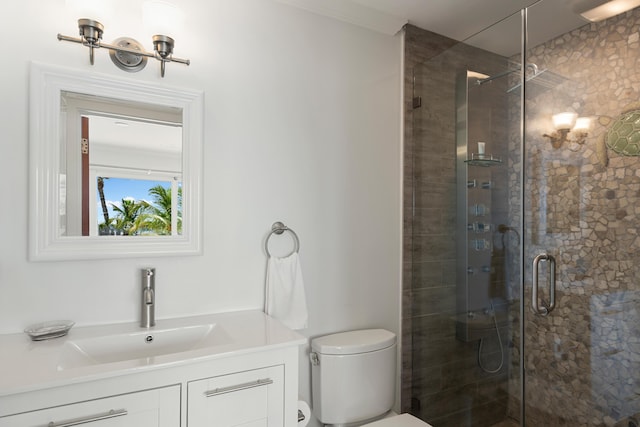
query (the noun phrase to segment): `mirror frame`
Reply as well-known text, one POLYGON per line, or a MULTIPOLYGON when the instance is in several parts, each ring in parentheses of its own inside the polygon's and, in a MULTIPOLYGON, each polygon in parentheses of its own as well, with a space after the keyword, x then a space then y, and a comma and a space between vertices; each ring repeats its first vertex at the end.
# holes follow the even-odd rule
POLYGON ((204 95, 202 91, 172 88, 105 75, 36 63, 31 63, 30 75, 29 172, 29 260, 34 261, 101 259, 179 255, 202 255, 202 223, 203 139, 204 95), (60 169, 61 101, 62 92, 73 92, 127 101, 181 108, 183 113, 183 152, 182 156, 183 214, 183 234, 179 236, 110 236, 59 236, 60 169))

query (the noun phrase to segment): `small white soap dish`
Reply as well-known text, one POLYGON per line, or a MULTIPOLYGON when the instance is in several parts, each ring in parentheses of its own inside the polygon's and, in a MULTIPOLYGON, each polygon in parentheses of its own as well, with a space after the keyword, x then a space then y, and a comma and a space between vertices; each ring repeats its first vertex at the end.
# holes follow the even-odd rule
POLYGON ((75 322, 68 320, 58 320, 54 321, 50 321, 31 325, 23 331, 28 334, 33 341, 41 341, 61 337, 67 335, 70 329, 74 326, 75 322))

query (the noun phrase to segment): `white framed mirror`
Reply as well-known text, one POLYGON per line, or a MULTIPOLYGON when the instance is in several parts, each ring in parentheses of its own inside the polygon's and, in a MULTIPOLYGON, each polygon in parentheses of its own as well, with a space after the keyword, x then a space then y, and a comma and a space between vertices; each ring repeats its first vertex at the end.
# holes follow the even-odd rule
POLYGON ((32 63, 30 80, 29 227, 29 256, 32 261, 119 258, 136 256, 197 255, 202 253, 202 196, 203 92, 174 88, 40 64, 32 63))

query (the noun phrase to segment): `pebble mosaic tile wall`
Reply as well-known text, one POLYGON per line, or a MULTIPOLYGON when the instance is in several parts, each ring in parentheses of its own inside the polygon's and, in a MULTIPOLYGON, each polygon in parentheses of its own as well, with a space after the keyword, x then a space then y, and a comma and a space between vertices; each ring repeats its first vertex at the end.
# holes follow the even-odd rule
MULTIPOLYGON (((526 99, 527 186, 526 191, 525 240, 531 244, 525 250, 531 255, 547 251, 557 258, 557 309, 547 317, 525 315, 526 425, 615 426, 628 426, 629 421, 640 417, 640 226, 640 158, 624 156, 606 148, 606 134, 617 117, 638 107, 640 99, 640 8, 603 22, 587 25, 532 49, 527 60, 566 79, 559 86, 526 99), (584 144, 573 143, 574 135, 559 149, 553 149, 543 134, 550 131, 550 115, 567 110, 592 118, 592 125, 584 144)), ((527 269, 525 295, 529 297, 531 272, 527 269)))

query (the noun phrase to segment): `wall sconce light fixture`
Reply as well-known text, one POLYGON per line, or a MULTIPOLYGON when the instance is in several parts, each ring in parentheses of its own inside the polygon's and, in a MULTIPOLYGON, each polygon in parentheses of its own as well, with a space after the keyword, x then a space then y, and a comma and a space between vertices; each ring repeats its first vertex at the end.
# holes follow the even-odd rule
POLYGON ((556 130, 550 134, 543 134, 543 137, 549 138, 553 148, 558 149, 566 142, 573 143, 580 145, 584 144, 587 137, 591 121, 589 117, 578 117, 577 113, 569 112, 563 112, 552 116, 553 125, 556 130), (568 138, 571 132, 572 138, 568 138))
POLYGON ((129 72, 136 72, 141 70, 146 66, 147 58, 154 58, 160 62, 161 72, 161 77, 165 77, 165 63, 174 62, 189 65, 191 60, 173 57, 174 39, 165 35, 154 35, 152 39, 154 52, 147 52, 139 42, 131 38, 123 37, 116 39, 113 44, 108 44, 101 41, 105 26, 95 20, 83 18, 78 20, 78 25, 80 38, 71 37, 60 34, 57 35, 58 40, 79 43, 89 48, 90 63, 94 66, 94 49, 103 48, 109 50, 111 59, 117 67, 129 72))

